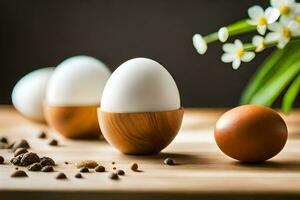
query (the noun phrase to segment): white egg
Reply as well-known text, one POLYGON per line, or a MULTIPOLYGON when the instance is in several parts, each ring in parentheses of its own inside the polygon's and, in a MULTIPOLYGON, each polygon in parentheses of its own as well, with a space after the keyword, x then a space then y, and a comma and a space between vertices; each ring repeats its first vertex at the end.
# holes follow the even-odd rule
POLYGON ((43 110, 43 105, 48 81, 52 74, 53 74, 54 68, 42 68, 44 69, 39 69, 29 73, 19 80, 13 89, 12 96, 12 102, 14 106, 20 113, 29 118, 36 120, 43 121, 45 120, 43 110))
POLYGON ((111 73, 105 64, 98 60, 92 57, 86 56, 75 56, 67 59, 58 65, 51 78, 49 82, 46 98, 48 105, 65 106, 75 106, 94 105, 98 105, 100 102, 99 98, 101 97, 104 87, 111 73))
POLYGON ((168 71, 159 63, 153 60, 145 58, 135 58, 124 63, 115 70, 109 79, 104 89, 101 101, 101 111, 122 113, 139 112, 147 112, 168 111, 175 110, 180 108, 180 97, 178 89, 174 80, 168 71))

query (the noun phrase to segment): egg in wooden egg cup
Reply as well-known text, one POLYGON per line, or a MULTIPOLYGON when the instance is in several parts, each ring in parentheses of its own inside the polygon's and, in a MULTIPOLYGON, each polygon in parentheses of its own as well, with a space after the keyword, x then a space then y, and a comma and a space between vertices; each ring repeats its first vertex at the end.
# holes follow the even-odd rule
POLYGON ((183 107, 177 110, 160 112, 151 112, 129 113, 123 113, 105 112, 98 108, 98 116, 99 122, 103 135, 108 142, 122 152, 126 154, 154 154, 158 153, 163 149, 170 144, 177 134, 181 126, 182 121, 184 112, 183 107))
POLYGON ((98 117, 100 128, 105 139, 113 146, 123 153, 139 155, 159 153, 163 149, 169 145, 175 137, 180 129, 184 112, 180 104, 180 95, 176 84, 173 78, 167 70, 159 63, 151 59, 145 58, 135 58, 125 62, 114 71, 107 82, 102 95, 101 104, 101 108, 98 108, 98 117))
POLYGON ((44 108, 46 119, 49 125, 67 138, 76 139, 97 138, 101 132, 98 124, 97 115, 97 109, 100 104, 100 99, 105 85, 111 73, 104 63, 90 56, 75 56, 65 60, 57 66, 49 81, 46 94, 46 99, 44 104, 44 108))

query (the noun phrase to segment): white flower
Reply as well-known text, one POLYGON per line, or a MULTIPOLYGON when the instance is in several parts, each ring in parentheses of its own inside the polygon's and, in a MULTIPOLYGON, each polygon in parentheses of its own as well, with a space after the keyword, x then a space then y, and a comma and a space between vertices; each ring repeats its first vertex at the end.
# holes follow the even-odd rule
POLYGON ((270 7, 268 8, 264 11, 262 7, 256 5, 251 7, 248 10, 249 18, 250 16, 249 24, 253 25, 257 25, 257 30, 261 35, 265 34, 267 27, 268 24, 272 24, 273 23, 279 18, 280 14, 279 10, 275 8, 270 7))
POLYGON ((245 62, 249 62, 255 57, 255 53, 253 52, 249 52, 245 51, 243 45, 241 41, 237 39, 237 40, 234 41, 234 43, 227 43, 223 45, 223 49, 225 53, 222 55, 221 60, 226 63, 228 63, 232 62, 232 65, 233 69, 238 69, 241 63, 241 61, 245 62))
POLYGON ((266 46, 265 45, 265 38, 259 35, 255 35, 252 39, 252 43, 256 48, 255 52, 256 50, 256 52, 260 52, 264 50, 266 46))
POLYGON ((195 34, 192 39, 193 40, 193 44, 198 53, 202 55, 207 51, 207 44, 206 42, 200 34, 195 34))
POLYGON ((296 36, 300 36, 300 31, 299 27, 295 24, 297 22, 293 21, 292 21, 288 18, 281 18, 280 21, 270 25, 268 27, 271 32, 266 35, 266 40, 271 41, 275 41, 279 42, 277 44, 278 48, 284 48, 286 44, 290 41, 291 37, 296 36))
POLYGON ((225 27, 223 27, 219 29, 218 33, 218 37, 221 42, 224 42, 228 39, 229 35, 228 29, 225 27))
POLYGON ((273 8, 278 8, 281 14, 281 15, 288 16, 293 16, 300 8, 300 4, 298 3, 294 0, 271 0, 270 3, 273 8))

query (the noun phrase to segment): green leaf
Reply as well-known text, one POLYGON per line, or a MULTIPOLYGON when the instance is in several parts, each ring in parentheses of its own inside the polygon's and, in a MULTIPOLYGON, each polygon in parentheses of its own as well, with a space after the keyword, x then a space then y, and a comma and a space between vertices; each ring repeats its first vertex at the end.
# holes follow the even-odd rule
POLYGON ((283 99, 282 105, 282 109, 285 113, 289 113, 298 94, 299 94, 300 82, 300 73, 298 76, 293 82, 290 86, 288 90, 284 96, 283 99))
POLYGON ((299 52, 300 54, 299 47, 299 43, 292 43, 288 45, 283 49, 276 49, 263 63, 259 69, 254 75, 251 79, 243 93, 240 102, 240 104, 246 104, 250 103, 252 98, 255 94, 273 75, 280 67, 280 66, 285 65, 284 63, 288 61, 291 62, 290 57, 294 54, 299 52))
POLYGON ((282 73, 272 77, 268 82, 268 83, 263 86, 253 97, 250 102, 250 103, 254 104, 258 104, 267 106, 271 106, 272 104, 282 91, 294 78, 296 76, 300 73, 300 60, 297 60, 299 61, 293 63, 291 66, 285 65, 281 67, 285 67, 285 71, 282 73))

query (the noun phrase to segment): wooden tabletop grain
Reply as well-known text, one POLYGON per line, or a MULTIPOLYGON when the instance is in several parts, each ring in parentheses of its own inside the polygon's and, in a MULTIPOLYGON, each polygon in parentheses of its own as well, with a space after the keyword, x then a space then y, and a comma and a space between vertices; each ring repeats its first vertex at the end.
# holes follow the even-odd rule
POLYGON ((32 147, 31 151, 37 152, 41 156, 50 156, 56 161, 55 172, 50 173, 34 172, 28 172, 28 178, 11 178, 10 174, 14 171, 14 167, 9 163, 12 153, 8 150, 0 149, 0 153, 5 159, 5 164, 0 166, 0 199, 18 199, 22 198, 39 199, 111 199, 236 199, 287 199, 300 199, 300 110, 296 110, 288 116, 283 116, 288 124, 289 134, 288 142, 281 153, 267 162, 259 164, 243 164, 231 159, 222 153, 215 144, 213 136, 213 130, 215 122, 226 109, 186 109, 182 127, 178 135, 172 143, 158 155, 146 156, 134 156, 124 155, 115 150, 105 140, 90 141, 68 140, 44 125, 31 122, 23 118, 10 106, 0 106, 0 136, 6 136, 11 142, 21 138, 27 139, 32 147), (88 159, 95 160, 107 168, 107 172, 101 173, 92 172, 83 174, 84 179, 75 179, 74 175, 79 170, 75 168, 74 163, 88 159), (115 181, 108 178, 108 174, 114 166, 125 171, 126 175, 115 181), (41 129, 47 129, 48 139, 38 139, 37 135, 41 129), (163 165, 163 160, 168 157, 173 158, 177 163, 173 166, 163 165), (68 176, 68 180, 55 180, 55 175, 59 172, 63 172, 68 176), (141 172, 134 172, 129 169, 132 162, 138 163, 141 172), (60 146, 56 147, 47 145, 48 141, 53 138, 58 139, 60 146), (68 165, 63 163, 69 161, 68 165), (113 160, 116 164, 112 165, 113 160))

